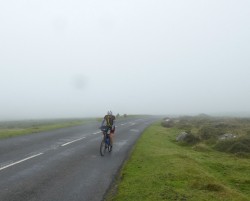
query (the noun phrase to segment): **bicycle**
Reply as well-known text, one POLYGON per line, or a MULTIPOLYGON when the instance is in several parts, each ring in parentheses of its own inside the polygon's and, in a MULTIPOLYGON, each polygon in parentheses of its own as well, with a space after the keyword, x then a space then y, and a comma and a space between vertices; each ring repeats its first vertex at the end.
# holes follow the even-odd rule
POLYGON ((110 153, 112 150, 112 148, 110 142, 110 129, 107 127, 105 126, 101 128, 101 131, 103 131, 103 138, 101 142, 100 149, 100 155, 103 156, 104 156, 104 155, 107 149, 110 153))

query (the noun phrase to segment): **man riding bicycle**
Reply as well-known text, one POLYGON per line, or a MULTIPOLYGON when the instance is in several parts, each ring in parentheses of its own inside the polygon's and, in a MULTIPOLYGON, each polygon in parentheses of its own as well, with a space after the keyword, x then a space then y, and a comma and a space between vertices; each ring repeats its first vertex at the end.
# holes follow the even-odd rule
POLYGON ((101 127, 106 126, 108 131, 109 129, 110 131, 110 139, 111 147, 112 149, 113 143, 113 137, 115 129, 115 117, 112 113, 112 111, 108 111, 107 113, 108 114, 104 116, 101 127))

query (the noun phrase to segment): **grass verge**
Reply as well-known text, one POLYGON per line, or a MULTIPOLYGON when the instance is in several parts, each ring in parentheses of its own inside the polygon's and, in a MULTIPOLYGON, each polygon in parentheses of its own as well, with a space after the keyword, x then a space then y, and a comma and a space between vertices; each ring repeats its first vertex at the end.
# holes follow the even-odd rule
POLYGON ((57 120, 30 120, 22 121, 2 122, 0 124, 0 139, 1 139, 23 135, 41 132, 48 131, 61 128, 76 126, 91 122, 98 121, 95 119, 59 119, 57 120))
POLYGON ((117 186, 114 191, 114 187, 106 197, 106 201, 137 201, 144 200, 153 201, 168 200, 195 201, 199 200, 214 201, 245 201, 250 200, 250 160, 246 158, 240 158, 230 154, 223 153, 210 149, 203 145, 199 145, 194 148, 190 146, 182 146, 175 142, 175 138, 179 134, 180 130, 176 128, 163 128, 160 123, 156 123, 147 129, 137 143, 129 160, 122 168, 118 182, 113 186, 117 186))

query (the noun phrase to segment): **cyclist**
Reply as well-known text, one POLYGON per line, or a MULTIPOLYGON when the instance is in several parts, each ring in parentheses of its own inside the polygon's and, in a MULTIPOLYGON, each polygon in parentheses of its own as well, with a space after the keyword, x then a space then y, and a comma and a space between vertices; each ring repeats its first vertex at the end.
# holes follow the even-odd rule
POLYGON ((112 113, 112 111, 108 111, 107 113, 108 114, 104 116, 101 127, 106 126, 108 130, 109 128, 110 132, 110 139, 111 147, 112 149, 113 143, 113 137, 115 130, 115 117, 112 113))

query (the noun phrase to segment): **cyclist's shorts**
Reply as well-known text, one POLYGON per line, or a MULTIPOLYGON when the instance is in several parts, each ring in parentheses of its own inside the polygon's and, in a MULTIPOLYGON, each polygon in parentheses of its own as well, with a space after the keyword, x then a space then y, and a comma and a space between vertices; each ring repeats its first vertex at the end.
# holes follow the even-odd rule
POLYGON ((102 126, 101 130, 104 132, 108 132, 110 129, 111 134, 112 132, 112 131, 111 127, 107 126, 102 126))

